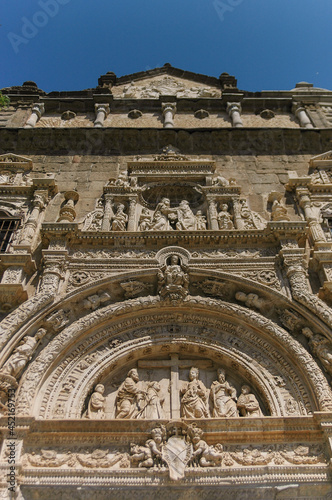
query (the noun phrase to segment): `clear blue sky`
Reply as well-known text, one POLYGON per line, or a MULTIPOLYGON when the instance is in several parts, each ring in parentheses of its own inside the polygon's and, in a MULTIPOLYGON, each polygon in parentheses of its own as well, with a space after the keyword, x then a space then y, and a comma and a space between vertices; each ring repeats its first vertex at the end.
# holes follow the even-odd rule
POLYGON ((160 66, 167 62, 182 69, 218 77, 222 71, 237 76, 239 88, 254 91, 270 89, 292 89, 298 81, 308 81, 319 87, 332 89, 331 41, 332 0, 1 0, 0 41, 1 58, 0 87, 22 84, 26 80, 34 80, 44 91, 61 90, 77 90, 97 86, 98 76, 112 70, 119 76, 160 66))

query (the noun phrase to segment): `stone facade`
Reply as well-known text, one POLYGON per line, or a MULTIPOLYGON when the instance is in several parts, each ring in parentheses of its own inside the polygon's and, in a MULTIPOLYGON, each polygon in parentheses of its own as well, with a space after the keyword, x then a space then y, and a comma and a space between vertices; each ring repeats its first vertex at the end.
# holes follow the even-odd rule
POLYGON ((187 72, 168 66, 118 78, 112 73, 100 76, 97 88, 74 92, 42 92, 33 81, 1 91, 10 97, 10 107, 0 112, 0 208, 1 230, 0 276, 0 409, 1 453, 0 498, 40 499, 131 498, 255 499, 332 498, 331 475, 332 443, 332 237, 332 181, 331 120, 332 92, 302 82, 290 91, 245 92, 238 89, 235 77, 222 73, 219 79, 187 72))

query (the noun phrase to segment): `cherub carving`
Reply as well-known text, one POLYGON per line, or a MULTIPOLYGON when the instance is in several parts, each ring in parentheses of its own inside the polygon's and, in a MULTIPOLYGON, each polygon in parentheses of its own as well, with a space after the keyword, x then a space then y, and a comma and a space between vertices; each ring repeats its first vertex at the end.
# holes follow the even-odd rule
POLYGON ((191 463, 196 466, 207 467, 220 466, 222 461, 223 455, 223 446, 219 443, 214 446, 210 446, 202 439, 203 431, 199 428, 194 425, 189 425, 187 430, 187 434, 191 441, 193 445, 193 454, 191 459, 191 463))

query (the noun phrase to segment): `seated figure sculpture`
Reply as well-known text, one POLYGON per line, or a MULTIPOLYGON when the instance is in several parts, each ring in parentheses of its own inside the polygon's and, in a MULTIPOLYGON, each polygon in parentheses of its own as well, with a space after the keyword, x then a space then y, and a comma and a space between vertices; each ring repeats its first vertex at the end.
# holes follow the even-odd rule
POLYGON ((128 215, 124 213, 124 208, 125 208, 123 204, 119 204, 116 212, 113 218, 112 223, 112 230, 115 231, 126 231, 126 228, 128 220, 128 215))
POLYGON ((141 409, 141 402, 144 397, 144 393, 138 386, 139 378, 138 373, 136 369, 131 369, 128 373, 126 379, 120 386, 118 390, 116 404, 116 413, 115 418, 122 419, 136 418, 141 409))
POLYGON ((208 394, 207 390, 202 382, 198 378, 199 374, 199 370, 195 367, 191 367, 189 374, 189 381, 186 385, 181 391, 182 396, 181 401, 181 416, 185 418, 209 418, 209 414, 207 404, 208 394))
POLYGON ((212 417, 238 417, 238 412, 236 404, 236 390, 226 379, 226 375, 225 370, 219 368, 217 372, 218 376, 218 380, 213 382, 211 386, 210 395, 211 402, 213 410, 212 411, 212 417))

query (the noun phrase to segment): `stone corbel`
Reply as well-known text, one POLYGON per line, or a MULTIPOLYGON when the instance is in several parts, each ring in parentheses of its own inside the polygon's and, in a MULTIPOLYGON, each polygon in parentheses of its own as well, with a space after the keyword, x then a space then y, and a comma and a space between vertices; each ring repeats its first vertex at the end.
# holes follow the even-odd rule
POLYGON ((45 111, 45 107, 43 103, 38 103, 33 105, 32 109, 32 113, 25 125, 24 128, 34 128, 36 124, 44 113, 45 111))
POLYGON ((312 124, 305 108, 305 107, 298 103, 293 103, 292 111, 299 121, 301 127, 306 128, 314 128, 313 124, 312 124))
POLYGON ((237 102, 232 103, 228 102, 230 103, 227 103, 227 112, 229 115, 232 121, 232 126, 236 128, 240 128, 243 127, 243 123, 241 117, 241 104, 237 102))
POLYGON ((94 122, 94 127, 96 128, 100 128, 104 126, 104 121, 110 112, 110 108, 109 104, 102 104, 97 103, 95 106, 96 119, 94 122))
POLYGON ((174 123, 173 119, 176 112, 176 104, 174 103, 162 103, 162 110, 164 118, 164 125, 163 123, 164 128, 174 128, 174 123))
POLYGON ((75 220, 76 216, 76 212, 74 208, 75 205, 79 199, 79 194, 75 191, 69 191, 65 193, 65 202, 64 206, 60 209, 59 216, 57 220, 57 222, 72 222, 75 220))

